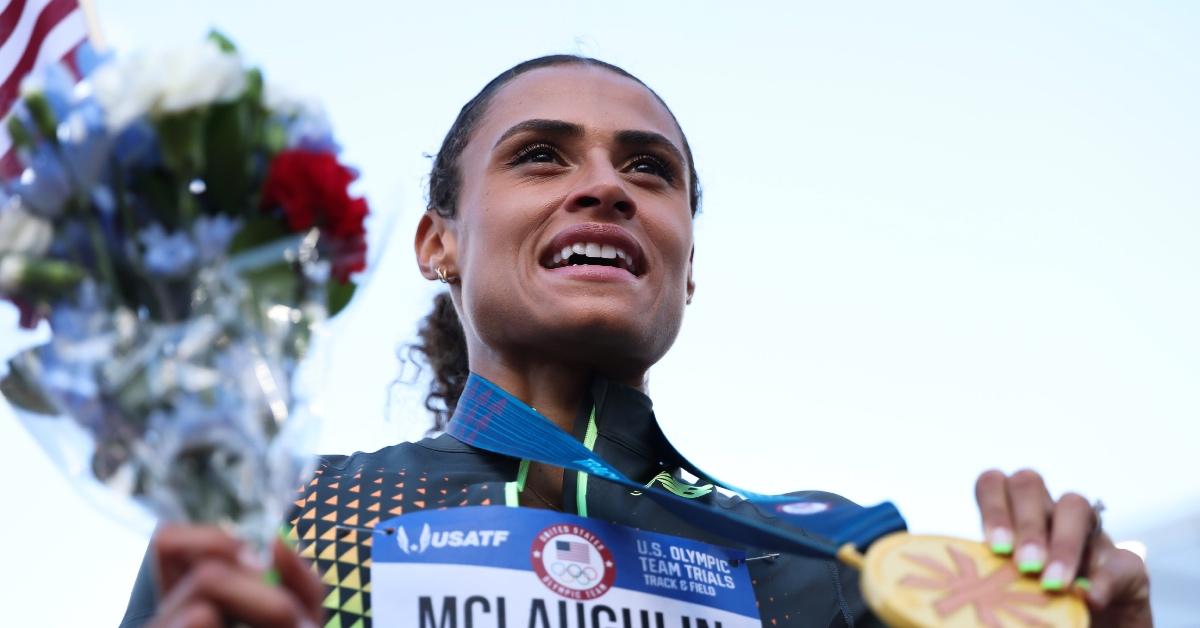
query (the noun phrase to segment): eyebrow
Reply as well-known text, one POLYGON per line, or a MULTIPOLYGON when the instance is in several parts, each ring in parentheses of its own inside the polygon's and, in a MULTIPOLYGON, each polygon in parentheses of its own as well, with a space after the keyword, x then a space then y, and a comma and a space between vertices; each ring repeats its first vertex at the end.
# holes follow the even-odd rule
MULTIPOLYGON (((515 135, 528 132, 533 132, 567 138, 576 138, 584 135, 586 129, 581 125, 561 120, 547 119, 530 119, 515 124, 504 132, 497 141, 493 149, 515 135)), ((687 162, 683 154, 673 142, 660 133, 641 130, 622 130, 615 134, 616 143, 626 147, 655 147, 665 150, 681 163, 687 162)))
POLYGON ((584 128, 580 125, 560 120, 542 119, 531 119, 515 124, 504 132, 497 141, 494 148, 513 136, 524 132, 535 132, 562 137, 581 137, 584 133, 584 128))
POLYGON ((657 147, 670 153, 681 164, 687 162, 682 153, 674 143, 662 134, 655 132, 639 130, 624 130, 616 133, 616 140, 618 144, 628 147, 657 147))

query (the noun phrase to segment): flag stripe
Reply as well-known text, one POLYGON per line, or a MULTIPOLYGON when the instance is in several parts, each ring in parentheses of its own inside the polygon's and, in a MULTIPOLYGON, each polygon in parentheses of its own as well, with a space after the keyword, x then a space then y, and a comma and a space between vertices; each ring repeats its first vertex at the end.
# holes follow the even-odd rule
POLYGON ((30 35, 43 10, 49 5, 52 0, 28 0, 18 18, 14 29, 0 45, 0 82, 8 80, 13 74, 14 70, 31 39, 30 35))
MULTIPOLYGON (((13 70, 5 77, 4 82, 0 87, 0 111, 7 112, 18 95, 21 81, 33 68, 39 57, 42 44, 59 23, 77 8, 76 0, 51 0, 38 17, 22 54, 13 70)), ((6 45, 14 43, 10 40, 6 45)))
POLYGON ((15 0, 6 7, 0 15, 0 42, 7 41, 18 23, 26 4, 25 0, 15 0))
POLYGON ((87 36, 87 23, 83 12, 76 6, 51 29, 42 44, 33 68, 40 68, 46 65, 58 62, 75 49, 87 36))
MULTIPOLYGON (((46 65, 58 62, 71 54, 87 39, 87 21, 76 0, 15 0, 0 10, 0 121, 6 122, 19 95, 21 83, 28 74, 46 65)), ((6 128, 0 128, 0 177, 12 177, 19 173, 21 166, 6 128)), ((78 80, 78 71, 73 68, 72 72, 78 80)))
POLYGON ((565 541, 559 541, 557 545, 557 559, 583 563, 589 563, 590 559, 588 545, 584 543, 565 541))
MULTIPOLYGON (((21 172, 22 168, 15 151, 10 151, 6 150, 0 153, 0 177, 10 178, 15 176, 21 172)), ((0 136, 5 144, 11 144, 7 131, 0 130, 0 136)))

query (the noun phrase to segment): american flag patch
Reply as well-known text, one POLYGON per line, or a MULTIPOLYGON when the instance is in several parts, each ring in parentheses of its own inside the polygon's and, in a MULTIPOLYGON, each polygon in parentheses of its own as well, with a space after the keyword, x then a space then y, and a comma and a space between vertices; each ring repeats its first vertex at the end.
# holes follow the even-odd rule
POLYGON ((556 547, 557 559, 562 560, 586 564, 590 563, 589 547, 587 543, 560 540, 556 542, 556 547))

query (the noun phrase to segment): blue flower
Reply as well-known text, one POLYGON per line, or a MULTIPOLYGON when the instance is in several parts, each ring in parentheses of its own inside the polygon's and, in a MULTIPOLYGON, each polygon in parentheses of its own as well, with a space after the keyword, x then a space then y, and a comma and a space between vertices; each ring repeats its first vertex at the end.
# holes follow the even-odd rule
POLYGON ((56 129, 64 161, 68 167, 79 189, 88 190, 98 182, 106 162, 113 141, 107 131, 103 112, 94 101, 83 101, 71 110, 56 129))
POLYGON ((124 168, 137 169, 151 169, 161 163, 161 155, 159 151, 157 135, 151 125, 143 119, 133 123, 118 133, 114 140, 113 153, 117 162, 124 168))
POLYGON ((168 234, 160 224, 154 224, 140 231, 138 238, 144 248, 142 259, 143 266, 149 274, 169 278, 179 278, 192 270, 198 258, 197 247, 187 233, 180 231, 168 234))
POLYGON ((212 217, 202 216, 196 220, 192 226, 192 235, 198 251, 199 264, 209 264, 225 255, 230 243, 241 227, 241 221, 222 215, 212 217))
POLYGON ((27 166, 13 185, 13 189, 30 208, 43 217, 54 218, 60 215, 73 190, 70 179, 57 151, 53 146, 45 142, 40 142, 28 155, 27 166))

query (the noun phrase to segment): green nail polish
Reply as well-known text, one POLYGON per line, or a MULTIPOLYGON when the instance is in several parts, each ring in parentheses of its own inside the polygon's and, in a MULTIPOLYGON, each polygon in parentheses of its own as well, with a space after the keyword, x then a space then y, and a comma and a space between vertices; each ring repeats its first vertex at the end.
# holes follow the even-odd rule
POLYGON ((281 583, 281 578, 279 573, 276 569, 272 568, 265 571, 262 575, 262 581, 266 584, 276 586, 281 583))
POLYGON ((1027 574, 1037 573, 1043 570, 1043 561, 1036 560, 1034 561, 1023 561, 1018 564, 1018 569, 1020 573, 1027 574))
POLYGON ((998 542, 991 545, 991 551, 998 555, 1011 555, 1013 551, 1013 544, 1010 542, 998 542))
POLYGON ((1044 591, 1063 591, 1065 584, 1062 579, 1048 579, 1042 581, 1041 585, 1044 591))
POLYGON ((1085 591, 1091 591, 1091 583, 1089 579, 1084 577, 1080 577, 1075 580, 1074 585, 1075 588, 1085 591))

